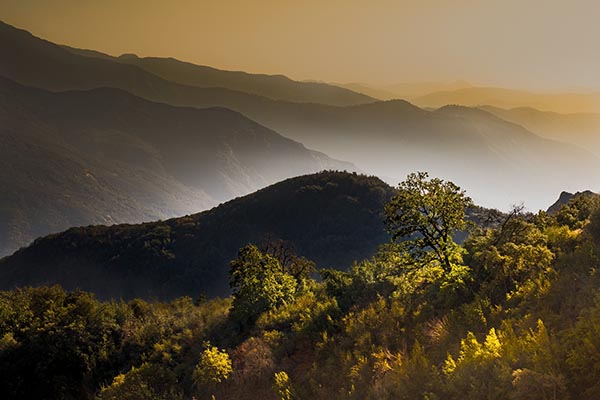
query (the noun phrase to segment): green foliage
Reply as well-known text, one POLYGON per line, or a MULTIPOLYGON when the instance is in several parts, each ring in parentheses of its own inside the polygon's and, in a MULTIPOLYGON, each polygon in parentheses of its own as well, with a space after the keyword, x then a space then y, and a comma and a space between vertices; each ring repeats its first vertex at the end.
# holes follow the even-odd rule
POLYGON ((452 265, 461 264, 460 247, 453 241, 453 235, 467 228, 466 213, 467 208, 472 206, 472 200, 457 186, 451 182, 447 182, 437 178, 428 179, 428 174, 423 172, 409 174, 407 179, 399 184, 397 195, 385 206, 386 225, 394 240, 403 240, 404 247, 412 256, 415 264, 427 264, 433 261, 439 263, 445 272, 450 272, 452 265))
POLYGON ((213 300, 196 307, 188 297, 168 303, 149 303, 138 299, 129 303, 98 302, 91 294, 81 292, 67 292, 56 286, 20 289, 0 293, 0 398, 7 399, 38 398, 52 398, 71 399, 90 398, 104 386, 103 398, 145 398, 174 398, 190 390, 192 370, 195 363, 193 359, 194 347, 225 322, 230 301, 213 300))
POLYGON ((463 264, 464 249, 455 242, 453 238, 460 231, 465 231, 470 225, 466 219, 466 210, 473 205, 471 199, 455 184, 435 178, 429 179, 427 173, 410 174, 404 182, 400 183, 397 195, 385 206, 386 223, 393 240, 400 241, 396 246, 395 251, 397 255, 393 261, 398 278, 396 294, 401 297, 415 309, 425 309, 427 314, 435 314, 437 309, 446 309, 454 306, 467 294, 466 289, 470 279, 470 268, 463 264))
POLYGON ((43 398, 47 396, 57 398, 79 398, 86 395, 85 382, 89 380, 105 379, 111 368, 112 358, 118 349, 119 327, 116 322, 119 317, 120 311, 118 306, 110 303, 102 304, 96 301, 91 294, 80 292, 67 293, 55 286, 35 289, 21 289, 11 292, 0 292, 0 334, 2 350, 0 354, 0 386, 5 398, 43 398))
MULTIPOLYGON (((452 234, 466 227, 462 206, 469 202, 456 186, 421 174, 410 176, 403 189, 414 191, 404 199, 415 207, 427 206, 411 213, 396 198, 387 209, 400 232, 408 232, 400 239, 382 247, 372 258, 356 262, 349 271, 320 270, 321 283, 310 278, 313 264, 273 242, 262 251, 254 245, 244 246, 231 264, 232 297, 225 300, 206 300, 195 303, 187 296, 168 303, 133 300, 128 303, 100 302, 85 292, 67 292, 56 286, 0 292, 0 398, 30 398, 171 399, 186 398, 373 399, 509 399, 514 400, 597 399, 600 348, 600 209, 576 214, 582 224, 564 224, 548 214, 528 215, 518 209, 497 216, 496 222, 472 231, 462 246, 452 241, 452 234), (428 246, 422 234, 408 225, 410 221, 421 223, 437 242, 428 246), (456 207, 444 208, 454 198, 456 207)), ((148 250, 157 249, 157 236, 172 234, 166 230, 155 230, 148 239, 148 250)), ((587 203, 574 203, 570 210, 585 208, 587 203)))
POLYGON ((597 378, 600 371, 600 298, 597 298, 594 306, 583 311, 579 320, 570 333, 568 344, 567 362, 570 368, 571 373, 570 380, 573 386, 581 390, 581 398, 592 399, 597 395, 600 389, 600 382, 597 378))
POLYGON ((465 244, 468 253, 467 262, 473 270, 474 284, 474 289, 490 300, 493 305, 507 305, 510 300, 514 306, 524 299, 531 300, 531 296, 538 296, 548 288, 550 279, 555 275, 552 266, 555 255, 547 246, 547 237, 535 224, 526 220, 524 216, 515 214, 508 217, 499 229, 486 231, 469 239, 465 244))
POLYGON ((589 219, 593 212, 600 208, 600 196, 587 192, 589 193, 582 193, 573 197, 566 204, 561 207, 555 217, 558 224, 567 226, 571 229, 578 229, 583 227, 589 219))
POLYGON ((296 292, 297 282, 293 276, 285 272, 279 261, 270 255, 261 253, 255 245, 249 245, 241 249, 236 260, 232 261, 230 273, 230 283, 233 298, 231 314, 235 320, 240 322, 244 325, 254 323, 261 313, 292 301, 296 292))
POLYGON ((183 395, 178 385, 177 378, 173 372, 159 365, 144 363, 138 368, 134 367, 125 374, 120 374, 115 377, 111 385, 102 389, 98 397, 101 400, 174 400, 183 399, 183 395))
POLYGON ((590 222, 588 226, 587 225, 587 230, 593 239, 596 245, 600 246, 600 206, 590 215, 590 222))

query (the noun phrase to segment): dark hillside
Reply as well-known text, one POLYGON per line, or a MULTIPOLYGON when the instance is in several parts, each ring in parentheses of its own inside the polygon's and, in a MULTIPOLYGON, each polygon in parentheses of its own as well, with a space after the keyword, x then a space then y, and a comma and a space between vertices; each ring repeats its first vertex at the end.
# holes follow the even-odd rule
POLYGON ((393 194, 393 189, 377 178, 341 172, 324 172, 286 180, 244 197, 233 200, 203 213, 157 222, 136 225, 94 226, 72 229, 36 240, 32 245, 0 261, 0 280, 4 289, 18 286, 60 283, 66 288, 79 288, 94 292, 101 298, 132 298, 136 297, 168 299, 183 295, 196 296, 203 292, 209 296, 228 295, 227 277, 229 261, 235 257, 238 249, 248 243, 257 243, 269 236, 289 241, 299 254, 315 261, 319 267, 347 268, 355 260, 360 260, 372 255, 380 244, 388 240, 381 217, 383 206, 393 194))

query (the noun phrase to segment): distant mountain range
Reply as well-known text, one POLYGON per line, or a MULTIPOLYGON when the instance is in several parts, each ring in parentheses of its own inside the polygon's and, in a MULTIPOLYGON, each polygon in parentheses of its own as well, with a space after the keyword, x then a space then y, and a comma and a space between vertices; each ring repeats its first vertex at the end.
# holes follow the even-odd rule
POLYGON ((473 107, 488 105, 507 109, 524 107, 533 108, 543 111, 548 111, 560 113, 600 113, 600 93, 538 93, 521 90, 508 89, 492 87, 467 87, 454 90, 448 90, 433 92, 422 96, 409 99, 418 106, 436 108, 451 104, 455 104, 473 107))
POLYGON ((459 105, 473 107, 488 105, 504 109, 521 108, 528 108, 564 114, 588 114, 600 113, 600 93, 550 92, 534 92, 523 90, 478 86, 461 80, 448 83, 435 82, 405 83, 378 85, 363 83, 356 83, 336 84, 342 87, 367 95, 380 100, 405 99, 421 107, 434 109, 447 105, 459 105))
POLYGON ((516 123, 541 136, 552 140, 556 140, 574 144, 593 153, 600 158, 600 113, 587 113, 563 114, 552 112, 545 112, 529 107, 506 109, 490 106, 483 106, 478 107, 493 114, 505 120, 516 123))
POLYGON ((268 127, 309 147, 322 151, 335 158, 352 161, 363 171, 388 178, 393 182, 401 181, 409 171, 427 170, 433 174, 456 182, 467 189, 480 205, 507 208, 509 204, 525 201, 530 208, 541 208, 562 190, 575 191, 600 185, 596 172, 600 166, 600 160, 588 152, 570 145, 541 138, 522 127, 484 111, 461 107, 446 107, 433 111, 428 111, 401 100, 363 104, 343 107, 320 104, 283 101, 223 88, 203 88, 168 81, 138 66, 103 57, 82 55, 37 38, 24 31, 2 24, 0 34, 4 53, 12 63, 3 63, 0 73, 22 83, 54 90, 79 89, 107 86, 123 89, 141 97, 170 104, 198 107, 222 106, 237 111, 268 127))
POLYGON ((202 292, 211 297, 229 294, 227 279, 230 261, 235 257, 239 248, 249 243, 259 244, 268 238, 286 240, 294 246, 299 254, 315 261, 319 267, 348 268, 354 260, 360 260, 372 255, 380 244, 390 240, 383 225, 383 208, 394 192, 392 188, 377 178, 338 172, 325 172, 286 180, 247 196, 230 201, 206 212, 180 218, 137 225, 96 226, 72 229, 36 240, 33 244, 0 261, 0 290, 17 286, 59 283, 67 289, 79 288, 93 292, 100 298, 132 298, 137 297, 166 299, 184 295, 197 296, 202 292))
POLYGON ((175 107, 145 100, 118 89, 103 88, 90 90, 55 93, 23 86, 7 79, 0 78, 0 184, 0 255, 7 254, 37 237, 73 226, 103 223, 139 222, 190 214, 255 190, 288 177, 328 169, 355 170, 353 165, 331 159, 256 123, 236 112, 221 108, 200 109, 175 107))
POLYGON ((473 87, 469 82, 459 80, 450 83, 436 82, 426 82, 383 84, 378 85, 363 83, 354 83, 336 84, 342 87, 382 100, 405 99, 410 101, 413 99, 427 95, 434 92, 445 91, 451 91, 460 89, 473 87))

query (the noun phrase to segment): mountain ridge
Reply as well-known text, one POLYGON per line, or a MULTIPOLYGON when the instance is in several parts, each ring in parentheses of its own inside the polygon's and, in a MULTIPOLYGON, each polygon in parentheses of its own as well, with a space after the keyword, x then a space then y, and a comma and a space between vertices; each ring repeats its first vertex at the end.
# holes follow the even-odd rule
POLYGON ((137 66, 157 76, 175 83, 203 88, 216 87, 228 89, 263 96, 275 100, 280 100, 303 103, 316 103, 341 106, 361 104, 377 101, 372 97, 341 87, 324 83, 296 81, 282 74, 254 74, 243 71, 230 71, 184 61, 171 57, 140 57, 134 54, 125 54, 115 57, 94 50, 73 48, 65 45, 60 46, 65 49, 76 54, 110 60, 137 66))
POLYGON ((5 189, 0 197, 0 213, 5 224, 1 224, 0 253, 5 254, 41 235, 73 226, 95 223, 138 222, 166 218, 198 211, 233 197, 248 193, 287 177, 333 168, 355 170, 352 164, 331 159, 323 153, 307 149, 301 144, 260 125, 235 111, 220 107, 203 108, 179 107, 148 101, 120 89, 102 88, 55 93, 22 85, 0 77, 0 140, 4 144, 0 149, 0 179, 5 189))
POLYGON ((94 226, 75 228, 41 238, 12 255, 0 260, 0 284, 3 289, 15 286, 59 283, 66 288, 92 290, 101 298, 171 298, 183 295, 197 296, 202 291, 211 296, 228 294, 227 274, 229 261, 234 258, 239 248, 249 243, 259 243, 268 237, 288 241, 295 247, 299 255, 313 259, 320 266, 347 268, 352 262, 371 256, 380 244, 388 240, 383 223, 383 206, 394 193, 392 188, 377 178, 354 174, 328 171, 284 180, 246 196, 231 200, 204 212, 172 219, 135 225, 94 226))

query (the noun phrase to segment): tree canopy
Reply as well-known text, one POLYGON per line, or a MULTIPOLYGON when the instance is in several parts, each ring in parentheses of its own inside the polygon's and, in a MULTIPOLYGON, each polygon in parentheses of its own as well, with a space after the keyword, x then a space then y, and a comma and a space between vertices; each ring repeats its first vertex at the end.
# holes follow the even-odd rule
POLYGON ((473 205, 472 200, 456 184, 437 178, 430 178, 426 172, 419 172, 408 175, 407 179, 399 184, 397 193, 385 207, 386 222, 387 228, 394 240, 402 241, 403 248, 407 250, 412 257, 411 262, 426 264, 432 261, 436 261, 443 267, 446 272, 450 271, 454 263, 460 262, 459 253, 459 246, 454 242, 453 237, 457 232, 467 229, 466 210, 473 205))
POLYGON ((231 262, 230 277, 230 283, 233 299, 231 313, 234 319, 244 324, 251 323, 262 313, 292 300, 296 291, 297 283, 294 277, 286 272, 278 260, 269 254, 264 254, 254 245, 247 245, 239 251, 238 257, 231 262))

